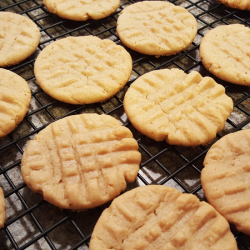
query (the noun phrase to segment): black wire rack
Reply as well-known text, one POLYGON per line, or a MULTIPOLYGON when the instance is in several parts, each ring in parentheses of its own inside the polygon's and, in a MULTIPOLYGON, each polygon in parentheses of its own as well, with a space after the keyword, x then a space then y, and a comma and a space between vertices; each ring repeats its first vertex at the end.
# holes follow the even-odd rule
MULTIPOLYGON (((131 129, 135 138, 138 142, 142 156, 142 162, 136 182, 128 184, 128 190, 138 186, 153 184, 171 186, 181 191, 197 195, 201 201, 205 199, 200 182, 200 173, 203 167, 203 161, 207 151, 214 142, 226 134, 240 130, 250 128, 250 87, 238 86, 222 81, 211 75, 202 65, 199 55, 199 45, 202 38, 208 31, 219 25, 226 24, 239 23, 250 27, 250 12, 231 9, 213 0, 169 0, 175 4, 185 8, 196 17, 198 25, 198 33, 192 44, 184 51, 176 55, 157 58, 140 54, 127 49, 133 58, 133 70, 130 80, 120 92, 105 102, 96 104, 79 106, 62 103, 50 97, 41 90, 35 79, 33 69, 35 60, 40 51, 49 44, 58 39, 68 36, 93 35, 103 39, 110 39, 117 43, 122 45, 116 33, 116 23, 118 15, 123 9, 138 1, 122 0, 119 9, 109 17, 96 21, 76 22, 60 18, 48 12, 41 0, 0 0, 0 11, 6 11, 18 13, 26 16, 35 22, 40 29, 42 37, 39 45, 35 53, 23 62, 8 69, 20 75, 28 82, 32 92, 32 98, 29 110, 22 123, 11 133, 0 140, 0 184, 4 190, 7 209, 7 219, 4 227, 0 232, 0 249, 80 249, 87 250, 92 231, 97 220, 104 209, 109 206, 110 202, 102 206, 78 213, 67 210, 61 210, 43 200, 41 195, 32 193, 23 181, 20 169, 22 154, 29 141, 42 129, 52 122, 69 115, 91 112, 108 114, 116 118, 125 126, 131 129), (139 133, 128 120, 123 108, 123 97, 130 84, 137 78, 147 72, 158 69, 176 67, 188 72, 195 70, 199 72, 204 76, 209 75, 226 88, 226 93, 234 100, 234 109, 227 121, 224 128, 210 144, 194 148, 189 148, 169 145, 165 142, 156 142, 139 133)), ((250 250, 250 237, 242 233, 237 232, 233 226, 231 228, 237 241, 239 250, 250 250)))

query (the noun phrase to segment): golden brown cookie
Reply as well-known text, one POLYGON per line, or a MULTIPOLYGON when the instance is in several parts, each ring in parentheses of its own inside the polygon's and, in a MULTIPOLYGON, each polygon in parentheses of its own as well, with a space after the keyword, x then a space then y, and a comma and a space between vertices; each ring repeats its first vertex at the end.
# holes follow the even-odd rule
POLYGON ((31 92, 28 84, 23 78, 16 74, 8 70, 0 69, 0 128, 0 138, 8 134, 15 129, 18 124, 22 121, 28 110, 31 99, 31 92))
POLYGON ((32 191, 42 193, 45 200, 61 208, 79 210, 95 207, 105 203, 117 196, 126 188, 126 181, 133 182, 137 175, 141 159, 141 155, 138 151, 138 145, 131 132, 128 128, 124 127, 114 118, 108 115, 86 114, 81 114, 64 118, 53 123, 40 132, 33 141, 30 141, 24 153, 22 160, 21 168, 23 179, 32 191))
POLYGON ((225 25, 219 26, 214 29, 210 30, 204 37, 200 45, 200 55, 202 62, 206 69, 219 78, 223 80, 227 81, 231 83, 250 86, 250 42, 249 44, 250 36, 250 28, 246 27, 241 24, 232 24, 230 25, 225 25))
POLYGON ((132 59, 128 52, 121 46, 117 45, 110 40, 102 40, 97 37, 91 36, 82 36, 78 37, 69 37, 56 41, 45 48, 39 55, 35 63, 34 69, 36 78, 40 86, 47 94, 60 101, 73 104, 86 104, 104 101, 117 93, 127 82, 130 76, 132 69, 132 59))
POLYGON ((229 7, 243 10, 250 10, 250 0, 217 0, 229 7))
POLYGON ((250 176, 250 130, 248 129, 226 135, 218 141, 211 147, 206 156, 204 162, 204 169, 202 170, 201 177, 202 186, 207 199, 215 208, 218 212, 224 216, 229 222, 234 224, 238 230, 250 235, 250 223, 249 219, 250 215, 250 184, 249 180, 250 176))
POLYGON ((133 126, 140 132, 157 141, 165 140, 170 144, 186 146, 195 146, 207 143, 217 136, 215 134, 223 129, 225 121, 229 116, 233 109, 233 102, 225 93, 224 87, 217 83, 210 77, 202 77, 198 72, 192 71, 189 75, 178 69, 165 69, 161 70, 156 70, 145 74, 132 83, 125 96, 124 101, 124 108, 127 115, 133 126))
POLYGON ((128 47, 143 54, 161 56, 175 54, 185 49, 190 44, 191 44, 195 37, 197 32, 197 23, 195 18, 186 9, 164 1, 144 1, 136 3, 125 8, 121 13, 117 21, 117 32, 122 42, 128 47))
POLYGON ((205 202, 200 202, 198 198, 191 194, 182 194, 173 188, 162 186, 151 185, 137 188, 123 194, 114 200, 110 206, 103 212, 96 225, 93 232, 90 243, 89 250, 107 250, 111 249, 128 250, 219 250, 223 249, 232 250, 237 250, 236 242, 233 235, 230 231, 229 224, 212 206, 205 202))
POLYGON ((4 195, 2 188, 0 186, 0 229, 4 227, 4 223, 6 219, 6 207, 4 195))
POLYGON ((55 14, 63 18, 64 18, 77 21, 84 21, 88 19, 92 19, 96 20, 101 19, 108 16, 116 11, 116 10, 119 6, 120 2, 120 0, 43 0, 43 2, 46 7, 50 12, 55 14))
POLYGON ((17 14, 9 12, 0 12, 0 66, 5 67, 16 64, 22 61, 31 55, 36 49, 39 44, 40 38, 41 37, 40 32, 36 24, 28 18, 24 16, 17 14))

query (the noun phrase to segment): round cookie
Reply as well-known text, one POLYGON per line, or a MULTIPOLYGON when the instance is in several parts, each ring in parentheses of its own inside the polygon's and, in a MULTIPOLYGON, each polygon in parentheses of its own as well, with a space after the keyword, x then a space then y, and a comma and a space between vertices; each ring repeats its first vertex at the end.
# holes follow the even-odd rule
POLYGON ((200 54, 201 60, 206 69, 217 77, 223 80, 227 81, 231 83, 250 86, 250 46, 249 42, 250 38, 250 28, 244 26, 240 24, 233 24, 229 25, 225 25, 219 26, 214 29, 210 30, 204 37, 201 42, 200 47, 200 54))
POLYGON ((248 129, 226 135, 218 141, 211 147, 206 156, 204 162, 204 167, 201 173, 201 182, 206 198, 215 209, 231 223, 235 224, 236 228, 243 233, 250 235, 250 223, 249 219, 250 215, 250 184, 249 180, 250 176, 250 130, 248 129))
POLYGON ((124 108, 127 115, 133 126, 139 131, 149 137, 157 141, 166 140, 169 144, 187 146, 195 146, 205 144, 215 138, 217 133, 223 129, 225 121, 229 116, 233 109, 233 101, 225 94, 225 90, 222 85, 218 84, 210 77, 202 77, 198 72, 194 71, 188 74, 181 70, 177 69, 164 69, 153 71, 145 74, 132 83, 125 95, 124 100, 124 108))
POLYGON ((136 3, 125 8, 121 13, 117 21, 117 32, 122 42, 128 47, 143 54, 161 56, 175 54, 185 49, 194 39, 197 33, 197 23, 195 18, 186 9, 164 1, 144 1, 136 3))
POLYGON ((47 9, 52 13, 64 18, 76 21, 84 21, 88 19, 92 19, 96 20, 104 18, 115 12, 119 6, 120 2, 120 0, 43 0, 43 2, 47 9))
POLYGON ((4 223, 6 219, 6 207, 4 195, 2 188, 0 186, 0 229, 4 227, 4 223))
POLYGON ((0 12, 0 67, 6 67, 12 65, 17 64, 25 59, 31 55, 36 49, 39 44, 40 38, 41 37, 40 32, 36 24, 28 18, 24 16, 17 14, 9 12, 0 12))
POLYGON ((229 7, 243 10, 250 10, 250 0, 217 0, 229 7))
POLYGON ((0 69, 0 76, 1 74, 0 81, 0 138, 8 134, 15 129, 18 124, 22 121, 28 110, 31 99, 31 92, 28 84, 23 78, 16 74, 8 70, 4 69, 0 69))
POLYGON ((156 185, 139 187, 123 194, 114 200, 110 206, 102 214, 97 222, 92 235, 89 248, 91 250, 107 250, 111 249, 128 250, 186 250, 196 250, 200 249, 205 250, 219 250, 223 249, 232 250, 237 250, 236 242, 233 235, 230 231, 229 224, 212 206, 205 202, 200 202, 198 198, 191 194, 182 194, 173 188, 156 185))
POLYGON ((60 101, 73 104, 86 104, 104 101, 114 95, 125 86, 130 76, 132 69, 132 60, 130 54, 121 46, 117 45, 110 40, 102 40, 97 37, 91 36, 82 36, 78 37, 69 37, 56 41, 45 48, 39 55, 35 63, 34 70, 37 81, 41 87, 47 94, 60 101))
POLYGON ((22 159, 21 168, 22 175, 25 182, 32 191, 42 193, 45 200, 61 208, 66 209, 80 210, 95 207, 104 204, 118 195, 126 188, 126 181, 133 182, 136 178, 138 172, 141 159, 141 155, 138 151, 138 145, 131 132, 128 128, 122 126, 119 121, 109 115, 83 114, 64 118, 53 123, 48 126, 37 135, 34 140, 29 142, 22 159))

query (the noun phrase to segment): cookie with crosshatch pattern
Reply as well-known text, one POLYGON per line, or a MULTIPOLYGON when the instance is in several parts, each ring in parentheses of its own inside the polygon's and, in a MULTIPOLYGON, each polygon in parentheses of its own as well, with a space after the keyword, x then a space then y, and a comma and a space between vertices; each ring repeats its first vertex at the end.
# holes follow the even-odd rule
POLYGON ((85 104, 101 102, 111 97, 124 87, 130 76, 132 69, 132 60, 130 54, 121 46, 117 45, 112 41, 107 39, 103 40, 97 37, 91 36, 81 36, 79 37, 69 37, 56 41, 45 48, 39 55, 35 63, 34 70, 37 81, 41 87, 47 94, 60 101, 73 104, 85 104))
POLYGON ((120 0, 43 0, 43 3, 50 12, 64 18, 76 21, 85 21, 88 19, 92 19, 96 20, 104 18, 115 12, 119 6, 120 2, 120 0))
POLYGON ((209 31, 204 37, 201 42, 200 47, 200 54, 201 60, 206 69, 213 74, 219 78, 223 80, 227 81, 231 83, 250 86, 250 42, 250 28, 245 26, 241 24, 233 24, 229 25, 222 25, 215 28, 209 31))
POLYGON ((237 250, 236 242, 233 235, 230 231, 229 224, 212 206, 205 202, 200 202, 198 198, 191 194, 182 194, 176 189, 169 187, 157 185, 148 185, 150 186, 139 187, 125 193, 115 199, 110 206, 102 213, 92 233, 89 250, 106 250, 110 249, 129 250, 196 250, 200 249, 205 250, 219 250, 223 249, 232 250, 237 250))
POLYGON ((22 159, 21 169, 23 178, 26 183, 32 191, 42 193, 45 200, 61 208, 66 209, 80 210, 95 207, 105 203, 117 196, 126 188, 126 181, 133 182, 138 174, 141 155, 138 151, 138 145, 130 130, 120 124, 118 120, 108 115, 86 114, 81 114, 67 117, 52 123, 36 135, 34 140, 29 142, 22 159))
POLYGON ((2 188, 0 186, 0 229, 4 227, 4 223, 6 219, 6 207, 4 195, 2 188))
POLYGON ((36 24, 28 18, 24 16, 10 12, 6 12, 0 11, 0 66, 5 67, 16 64, 22 61, 31 55, 36 49, 39 44, 40 38, 41 37, 40 32, 36 24))
POLYGON ((145 1, 136 3, 125 8, 121 13, 117 21, 117 33, 122 42, 128 47, 143 54, 161 56, 175 54, 185 49, 194 39, 197 33, 197 23, 195 18, 185 9, 181 7, 165 1, 145 1))
POLYGON ((250 10, 250 0, 217 0, 229 7, 243 10, 250 10))
POLYGON ((28 83, 20 76, 8 70, 0 68, 0 127, 0 138, 8 134, 15 129, 18 124, 22 121, 26 114, 28 110, 31 99, 31 92, 28 83))
POLYGON ((133 126, 139 131, 149 137, 157 141, 166 140, 169 144, 187 146, 195 146, 205 144, 216 137, 216 133, 223 129, 225 121, 229 116, 233 109, 233 104, 232 99, 225 94, 225 89, 222 85, 218 84, 210 77, 202 77, 198 72, 194 71, 188 74, 181 70, 177 69, 163 69, 154 71, 144 74, 132 83, 125 95, 124 100, 124 108, 127 115, 133 126))
POLYGON ((250 129, 244 130, 229 134, 225 136, 215 143, 209 150, 204 161, 204 167, 201 173, 201 183, 206 197, 210 204, 214 206, 216 210, 230 222, 234 224, 238 230, 249 235, 250 235, 250 223, 249 219, 250 215, 250 184, 249 180, 250 176, 250 129))

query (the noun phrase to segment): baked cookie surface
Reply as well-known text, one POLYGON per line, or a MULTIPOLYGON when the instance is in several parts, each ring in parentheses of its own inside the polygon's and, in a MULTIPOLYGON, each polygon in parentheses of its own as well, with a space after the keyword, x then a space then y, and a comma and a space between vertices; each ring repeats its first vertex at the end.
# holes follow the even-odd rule
POLYGON ((25 182, 32 191, 42 193, 45 200, 61 208, 66 209, 80 210, 95 207, 101 205, 119 195, 126 187, 126 181, 133 182, 138 174, 141 155, 138 151, 138 145, 132 134, 128 128, 124 127, 114 118, 108 115, 86 114, 81 114, 64 118, 55 122, 48 126, 37 135, 33 141, 30 141, 23 155, 21 167, 22 175, 25 182))
POLYGON ((0 69, 0 128, 0 138, 8 134, 15 129, 18 124, 22 121, 28 110, 31 99, 31 92, 28 84, 23 78, 16 74, 8 70, 4 69, 0 69))
POLYGON ((197 33, 197 23, 195 18, 186 9, 164 1, 144 1, 136 3, 125 8, 121 13, 117 21, 117 32, 122 42, 128 47, 143 54, 161 56, 175 54, 185 49, 194 39, 197 33))
POLYGON ((123 194, 114 200, 110 206, 102 214, 97 222, 92 235, 89 250, 106 250, 110 249, 129 250, 133 249, 150 250, 159 250, 163 249, 170 250, 202 249, 207 250, 219 250, 223 249, 232 250, 237 250, 236 242, 233 235, 230 231, 229 224, 212 206, 205 202, 200 202, 198 198, 191 194, 182 194, 178 191, 170 187, 149 185, 142 187, 136 188, 123 194))
POLYGON ((4 195, 2 188, 0 186, 0 229, 4 227, 4 223, 6 219, 6 207, 4 195))
POLYGON ((250 10, 250 0, 217 0, 229 7, 243 10, 250 10))
POLYGON ((201 42, 200 47, 200 54, 201 60, 206 69, 213 74, 219 78, 223 80, 227 81, 231 83, 250 86, 250 46, 249 42, 250 38, 250 28, 240 24, 232 24, 230 25, 225 25, 219 26, 208 32, 204 37, 201 42))
POLYGON ((215 138, 217 133, 223 129, 225 121, 229 116, 233 109, 233 101, 225 94, 225 90, 222 85, 218 84, 210 77, 202 77, 198 72, 192 71, 189 75, 178 69, 164 69, 162 70, 156 70, 145 74, 132 83, 125 95, 124 100, 124 109, 129 119, 134 127, 143 134, 157 141, 165 140, 170 144, 186 146, 195 146, 205 144, 215 138))
POLYGON ((97 37, 91 36, 81 36, 79 37, 70 37, 59 40, 46 47, 39 55, 35 63, 34 70, 37 81, 41 87, 47 94, 60 101, 73 104, 85 104, 105 101, 122 89, 129 79, 132 69, 132 60, 130 54, 121 46, 117 45, 110 40, 102 40, 97 37))
POLYGON ((250 129, 244 130, 229 134, 225 136, 218 141, 211 147, 206 156, 204 162, 204 168, 201 173, 201 183, 206 197, 210 204, 214 206, 216 210, 230 222, 234 224, 238 230, 247 234, 250 235, 250 223, 249 219, 250 213, 250 184, 249 180, 250 176, 250 129))
POLYGON ((39 44, 40 38, 41 37, 40 32, 36 24, 28 18, 24 16, 17 14, 9 12, 0 12, 0 67, 6 67, 12 65, 17 64, 25 59, 31 55, 36 49, 39 44))
POLYGON ((101 19, 108 16, 116 11, 116 10, 119 6, 120 2, 120 0, 43 0, 43 2, 47 9, 52 13, 64 18, 77 21, 84 21, 88 19, 92 19, 96 20, 101 19))

